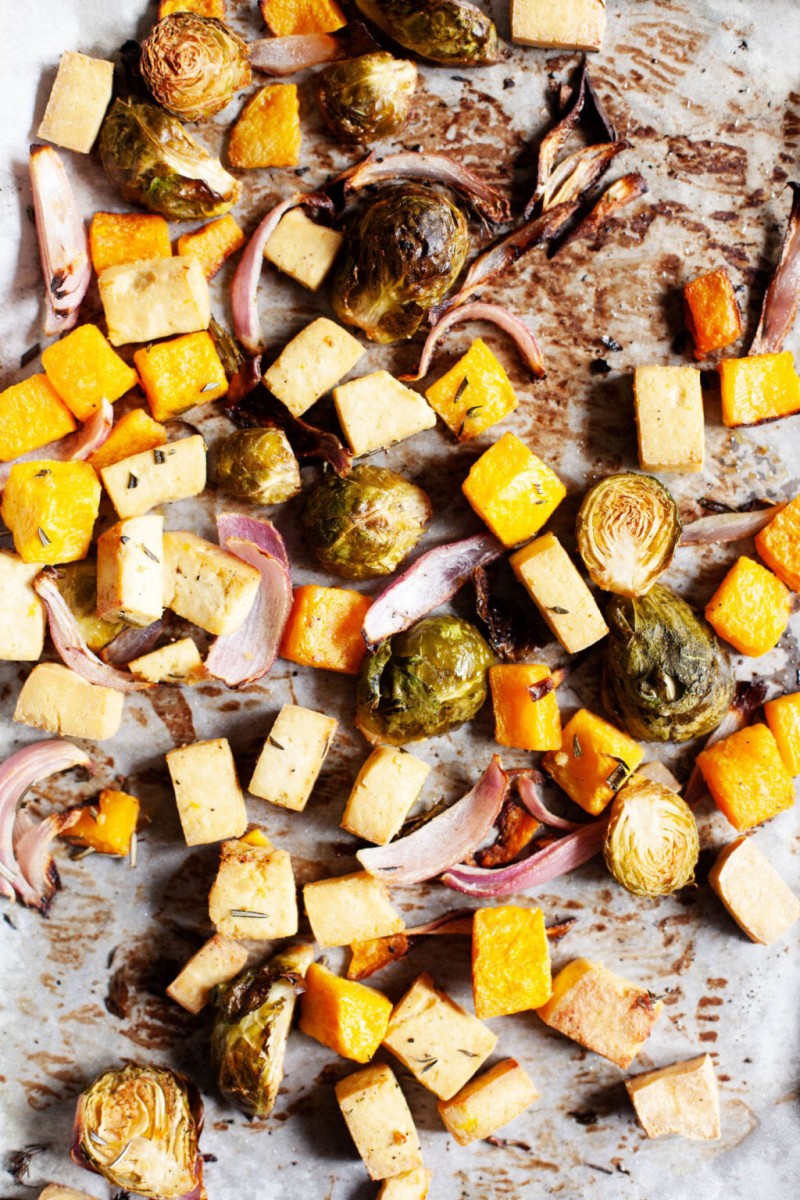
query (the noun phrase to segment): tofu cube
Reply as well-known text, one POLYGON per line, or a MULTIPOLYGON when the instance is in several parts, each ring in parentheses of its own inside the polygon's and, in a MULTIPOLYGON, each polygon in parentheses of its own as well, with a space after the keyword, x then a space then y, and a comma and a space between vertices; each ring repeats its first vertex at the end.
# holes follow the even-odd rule
POLYGON ((443 1100, 449 1100, 466 1084, 493 1050, 498 1037, 484 1024, 435 987, 432 978, 424 972, 395 1006, 383 1044, 405 1065, 422 1085, 443 1100))
POLYGON ((152 683, 179 684, 193 685, 205 677, 204 665, 196 645, 191 638, 187 637, 132 660, 127 665, 136 678, 152 683))
POLYGON ((511 11, 511 39, 514 43, 536 47, 572 50, 599 51, 602 45, 606 24, 605 0, 512 0, 511 11))
POLYGON ((513 1059, 506 1059, 468 1083, 450 1100, 440 1101, 436 1107, 448 1131, 460 1145, 464 1146, 475 1140, 485 1139, 516 1118, 538 1099, 540 1095, 525 1070, 513 1059))
POLYGON ((217 545, 189 532, 177 531, 164 534, 164 605, 180 616, 215 635, 231 634, 241 626, 251 609, 261 584, 261 574, 257 569, 217 545))
POLYGON ((704 462, 704 415, 699 369, 687 366, 645 366, 636 368, 634 374, 634 389, 640 465, 643 470, 656 472, 689 473, 702 471, 704 462))
POLYGON ((553 633, 568 653, 578 653, 602 639, 608 632, 608 627, 588 587, 560 542, 551 532, 530 543, 511 557, 510 562, 516 576, 526 589, 553 633))
POLYGON ((307 884, 304 888, 304 903, 314 938, 321 947, 334 947, 386 936, 400 932, 405 928, 405 922, 390 904, 387 890, 381 881, 362 871, 345 876, 326 879, 307 884))
POLYGON ((174 790, 176 802, 186 842, 190 846, 212 843, 227 838, 237 838, 246 831, 247 817, 243 795, 239 785, 235 765, 229 743, 225 738, 199 742, 168 751, 166 759, 174 790))
POLYGON ((188 256, 177 256, 169 258, 162 257, 109 267, 99 275, 98 285, 107 323, 109 340, 115 346, 135 342, 145 343, 174 335, 207 329, 211 317, 209 287, 199 260, 188 256))
POLYGON ((291 340, 263 377, 264 385, 297 417, 302 416, 322 395, 328 391, 354 367, 364 353, 364 348, 352 335, 328 318, 321 317, 315 320, 291 340))
POLYGON ((97 616, 112 622, 120 621, 139 626, 146 626, 160 619, 163 609, 163 517, 154 515, 148 515, 119 521, 97 539, 97 616))
POLYGON ((55 734, 99 741, 114 737, 120 729, 124 702, 124 692, 90 683, 64 665, 56 663, 43 663, 35 666, 20 691, 14 714, 14 721, 55 734))
POLYGON ((399 747, 382 746, 375 748, 360 769, 350 794, 341 823, 342 828, 358 837, 379 845, 387 844, 398 832, 417 798, 430 771, 430 765, 399 747))
POLYGON ((371 1179, 381 1180, 406 1172, 422 1165, 422 1157, 417 1132, 404 1095, 391 1069, 385 1063, 370 1066, 339 1081, 335 1088, 337 1101, 352 1138, 371 1179))
POLYGON ((38 1200, 95 1200, 95 1197, 83 1192, 80 1192, 72 1188, 56 1184, 48 1184, 40 1194, 38 1200))
POLYGON ((380 371, 350 381, 335 388, 333 393, 336 410, 350 448, 357 457, 388 446, 436 425, 436 415, 422 395, 402 384, 386 371, 380 371))
POLYGON ((788 928, 800 918, 800 901, 783 880, 774 867, 760 851, 751 837, 742 837, 723 849, 709 875, 709 882, 731 916, 750 939, 763 945, 769 945, 781 938, 788 928))
POLYGON ((296 705, 284 705, 279 713, 265 742, 251 779, 248 790, 253 795, 293 811, 303 811, 310 796, 338 727, 336 719, 296 705))
POLYGON ((213 935, 188 961, 175 979, 166 989, 168 995, 190 1013, 197 1014, 209 1003, 214 989, 218 984, 230 982, 244 967, 248 959, 248 952, 236 942, 219 935, 213 935))
POLYGON ((87 56, 77 52, 65 51, 62 55, 44 115, 37 131, 38 137, 76 152, 88 154, 96 139, 112 96, 114 67, 112 62, 87 56))
POLYGON ((124 518, 143 515, 156 505, 190 497, 200 494, 206 486, 206 448, 202 436, 194 435, 159 447, 129 456, 100 469, 101 479, 119 517, 124 518))
POLYGON ((298 928, 298 911, 295 880, 288 851, 276 849, 268 840, 266 845, 255 845, 242 839, 223 843, 219 870, 209 895, 209 915, 218 932, 234 939, 265 940, 294 936, 298 928))
POLYGON ((315 222, 308 217, 301 207, 296 207, 285 214, 267 243, 263 256, 281 271, 312 291, 318 290, 331 268, 343 241, 343 235, 335 230, 315 222))
POLYGON ((537 1013, 547 1025, 624 1069, 628 1067, 644 1045, 663 1007, 662 1000, 656 1000, 649 991, 620 977, 601 965, 585 959, 576 959, 562 969, 553 981, 553 992, 550 1000, 537 1013))
POLYGON ((432 1179, 432 1172, 424 1167, 417 1167, 385 1180, 382 1184, 377 1196, 376 1200, 426 1200, 432 1179))
POLYGON ((26 563, 15 553, 9 550, 0 550, 0 594, 2 601, 0 608, 0 661, 38 661, 43 651, 46 620, 44 605, 32 587, 32 581, 42 568, 40 563, 26 563))
POLYGON ((648 1138, 677 1134, 695 1140, 715 1140, 721 1136, 718 1087, 711 1057, 705 1054, 663 1068, 642 1073, 624 1082, 639 1121, 648 1138))

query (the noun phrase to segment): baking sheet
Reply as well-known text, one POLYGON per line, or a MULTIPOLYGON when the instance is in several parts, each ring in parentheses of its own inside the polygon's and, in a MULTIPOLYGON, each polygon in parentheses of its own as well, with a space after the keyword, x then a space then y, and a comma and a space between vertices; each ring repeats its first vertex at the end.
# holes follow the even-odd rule
MULTIPOLYGON (((368 749, 351 725, 353 682, 279 661, 267 681, 236 694, 214 685, 128 697, 122 733, 90 749, 98 770, 93 780, 57 776, 35 792, 38 811, 77 801, 118 780, 141 797, 152 823, 140 840, 137 869, 96 856, 75 863, 57 851, 63 884, 48 920, 5 904, 1 926, 3 1154, 39 1143, 21 1186, 8 1169, 0 1178, 0 1196, 20 1198, 48 1178, 106 1197, 107 1186, 68 1164, 67 1149, 75 1096, 99 1070, 128 1058, 168 1063, 193 1075, 207 1099, 206 1178, 211 1200, 316 1196, 332 1200, 364 1200, 374 1195, 336 1109, 331 1083, 354 1068, 297 1032, 292 1035, 284 1086, 271 1119, 250 1121, 218 1100, 207 1064, 209 1017, 192 1018, 164 998, 163 987, 209 933, 205 900, 219 854, 215 846, 189 850, 183 845, 163 758, 174 744, 220 735, 230 738, 244 780, 279 705, 292 700, 338 716, 340 733, 305 814, 285 813, 250 797, 249 814, 292 854, 298 883, 355 869, 351 842, 337 826, 351 782, 368 749)), ((464 327, 449 334, 435 365, 442 372, 479 332, 501 355, 523 403, 502 428, 517 431, 563 477, 569 493, 551 525, 567 541, 583 489, 600 474, 637 465, 629 369, 638 362, 682 362, 680 289, 684 280, 716 265, 728 266, 752 335, 769 264, 774 261, 789 205, 784 181, 796 174, 800 111, 800 10, 796 0, 674 2, 609 0, 609 35, 591 73, 618 127, 634 143, 612 175, 639 168, 651 194, 621 215, 605 245, 575 244, 550 263, 537 251, 500 288, 503 300, 533 324, 545 352, 549 378, 535 385, 522 371, 509 344, 485 327, 464 327), (589 364, 602 357, 613 372, 595 376, 589 364), (616 338, 623 350, 609 353, 601 337, 616 338)), ((458 1147, 442 1132, 432 1095, 401 1075, 434 1177, 432 1200, 551 1196, 725 1198, 768 1189, 773 1200, 795 1198, 800 1138, 797 1098, 797 929, 771 949, 753 946, 736 930, 707 886, 654 903, 631 898, 596 863, 520 902, 541 904, 549 921, 576 915, 578 925, 554 951, 554 965, 585 954, 665 995, 665 1013, 634 1066, 638 1071, 707 1050, 713 1056, 721 1088, 723 1136, 719 1142, 647 1141, 636 1127, 617 1068, 546 1029, 532 1013, 491 1022, 500 1037, 496 1057, 514 1055, 530 1070, 543 1099, 500 1134, 513 1144, 458 1147)), ((20 379, 19 357, 39 336, 41 276, 29 217, 26 155, 64 48, 107 56, 128 37, 144 35, 156 9, 133 0, 39 0, 0 11, 4 119, 0 128, 0 277, 7 302, 0 311, 0 381, 20 379)), ((426 68, 401 146, 445 150, 513 192, 518 212, 531 182, 531 142, 551 121, 553 97, 577 56, 516 49, 510 62, 476 72, 426 68)), ((699 515, 702 496, 737 504, 753 496, 788 497, 798 492, 798 418, 748 431, 724 430, 713 386, 707 393, 707 467, 704 475, 669 479, 685 516, 699 515)), ((498 434, 457 449, 441 430, 417 437, 376 458, 426 486, 436 511, 425 545, 478 530, 479 522, 454 496, 471 462, 498 434)), ((422 803, 460 796, 486 763, 493 747, 488 706, 470 726, 415 748, 433 766, 422 803)), ((469 1004, 469 941, 436 939, 372 980, 394 998, 425 967, 458 1000, 469 1004)), ((265 269, 260 302, 268 344, 277 347, 326 304, 265 269)), ((303 189, 351 160, 322 134, 307 78, 301 84, 303 189)), ((723 552, 682 550, 667 580, 701 603, 742 547, 723 552)), ((793 887, 800 887, 797 814, 790 811, 757 833, 758 842, 793 887)), ((236 214, 249 232, 267 204, 299 187, 292 170, 248 173, 249 195, 236 214)), ((96 160, 63 152, 83 210, 124 208, 105 183, 96 160)), ((797 616, 777 650, 757 661, 736 662, 740 679, 766 672, 795 689, 797 616)), ((40 735, 10 721, 26 666, 4 665, 0 673, 4 749, 37 741, 40 735)), ((409 925, 459 905, 461 897, 433 885, 395 893, 409 925)), ((596 661, 591 656, 573 673, 560 699, 566 713, 580 701, 597 708, 596 661)), ((167 508, 167 526, 211 532, 217 497, 167 508)), ((321 581, 293 534, 296 504, 274 514, 291 547, 296 582, 321 581)), ((701 878, 732 831, 721 818, 703 811, 701 878)), ((369 348, 357 371, 411 366, 418 347, 369 348)), ((255 4, 226 1, 235 28, 252 39, 262 32, 255 4)), ((209 148, 220 149, 241 100, 198 131, 209 148)), ((227 320, 227 269, 218 279, 216 313, 227 320)), ((204 415, 197 420, 210 442, 226 424, 204 415)), ((528 756, 509 750, 505 765, 522 765, 528 756)), ((552 644, 541 655, 552 664, 564 658, 552 644)), ((505 4, 493 13, 506 32, 505 4)), ((800 329, 786 343, 800 353, 800 329)))

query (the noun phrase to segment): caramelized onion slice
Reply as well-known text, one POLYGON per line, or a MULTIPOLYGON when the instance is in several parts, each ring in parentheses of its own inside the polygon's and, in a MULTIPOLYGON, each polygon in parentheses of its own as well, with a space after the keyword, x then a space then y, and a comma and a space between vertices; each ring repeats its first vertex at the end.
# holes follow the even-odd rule
POLYGON ((447 155, 423 152, 406 151, 376 159, 372 153, 354 169, 347 172, 344 181, 345 196, 378 182, 395 179, 420 180, 438 183, 448 186, 468 201, 482 218, 493 224, 502 223, 510 219, 509 201, 498 191, 479 176, 447 155))
POLYGON ((543 356, 534 335, 521 320, 507 309, 497 304, 473 301, 451 309, 434 325, 425 342, 417 372, 399 377, 407 381, 418 381, 427 374, 436 345, 453 325, 471 320, 488 322, 497 325, 513 339, 523 360, 535 378, 544 378, 545 372, 543 356))
POLYGON ((612 183, 602 194, 589 212, 577 225, 553 250, 553 254, 575 240, 595 238, 601 234, 605 225, 616 213, 648 192, 648 184, 640 172, 631 172, 612 183))
POLYGON ((631 146, 627 140, 623 139, 618 141, 585 147, 569 156, 559 163, 547 180, 542 193, 542 212, 546 211, 558 205, 580 198, 606 171, 615 157, 631 146))
POLYGON ((789 186, 792 190, 792 203, 790 215, 778 262, 763 301, 758 328, 749 350, 750 355, 781 352, 786 337, 794 323, 800 303, 800 183, 789 182, 789 186))
POLYGON ((79 307, 86 293, 91 277, 91 269, 87 234, 61 158, 52 146, 34 145, 30 147, 29 165, 35 222, 45 286, 47 309, 44 330, 47 335, 59 334, 73 328, 77 321, 79 307))
POLYGON ((786 506, 787 502, 783 501, 769 507, 746 512, 733 512, 717 513, 699 518, 684 527, 680 539, 679 546, 726 543, 753 537, 770 523, 786 506))
POLYGON ((250 43, 250 66, 261 72, 274 76, 288 76, 310 67, 362 56, 380 48, 363 23, 355 20, 333 32, 263 38, 250 43))

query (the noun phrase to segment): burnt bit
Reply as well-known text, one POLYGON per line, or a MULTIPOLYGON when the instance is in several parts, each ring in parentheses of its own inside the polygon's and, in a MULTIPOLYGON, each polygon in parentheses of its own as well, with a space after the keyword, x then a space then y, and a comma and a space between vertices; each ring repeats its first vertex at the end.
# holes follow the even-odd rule
POLYGON ((540 822, 525 809, 511 796, 504 802, 495 825, 497 836, 493 844, 476 852, 474 858, 468 857, 466 861, 473 862, 483 868, 499 866, 512 862, 531 841, 540 828, 540 822))
POLYGON ((9 1152, 6 1169, 13 1177, 17 1183, 23 1186, 27 1186, 31 1160, 48 1149, 48 1144, 29 1144, 20 1150, 9 1152))
POLYGON ((599 1114, 594 1111, 580 1111, 570 1111, 566 1114, 576 1121, 580 1125, 585 1127, 594 1126, 599 1123, 599 1114))
POLYGON ((20 368, 24 368, 32 361, 38 357, 41 352, 41 344, 37 342, 24 351, 20 358, 20 368))
POLYGON ((127 1023, 120 1031, 132 1042, 147 1049, 163 1050, 172 1047, 178 1041, 192 1036, 196 1029, 191 1015, 170 1001, 166 994, 166 988, 175 978, 189 956, 183 939, 161 931, 133 940, 119 951, 120 964, 110 977, 105 999, 106 1009, 114 1016, 127 1023))
POLYGON ((501 559, 489 566, 478 568, 473 576, 477 614, 486 629, 491 647, 503 661, 520 662, 551 640, 551 636, 532 604, 522 585, 518 583, 506 559, 501 559))
POLYGON ((605 375, 610 373, 613 369, 611 365, 604 358, 595 358, 590 363, 590 373, 594 375, 605 375))

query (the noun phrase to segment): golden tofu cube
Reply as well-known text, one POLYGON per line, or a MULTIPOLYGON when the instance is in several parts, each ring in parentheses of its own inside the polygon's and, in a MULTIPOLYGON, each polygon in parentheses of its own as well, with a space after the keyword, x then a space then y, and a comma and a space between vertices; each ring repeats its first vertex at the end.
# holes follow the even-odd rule
POLYGON ((39 563, 26 563, 16 554, 9 550, 0 550, 0 594, 2 601, 0 608, 0 661, 38 661, 43 651, 46 620, 44 605, 32 587, 32 582, 43 566, 39 563))
POLYGON ((677 1134, 695 1140, 715 1140, 721 1136, 718 1087, 711 1056, 704 1054, 691 1059, 637 1075, 624 1082, 639 1121, 648 1138, 677 1134))
POLYGON ((526 589, 554 635, 568 653, 577 653, 600 641, 608 632, 608 628, 600 610, 589 589, 558 539, 550 532, 530 543, 511 557, 510 562, 516 576, 526 589))
POLYGON ((236 939, 265 940, 294 936, 298 928, 298 911, 295 880, 288 851, 276 849, 268 840, 266 845, 257 845, 245 840, 233 840, 223 843, 219 870, 209 896, 209 916, 219 933, 236 939))
POLYGON ((229 743, 225 738, 198 742, 168 751, 166 759, 174 790, 177 807, 186 842, 190 846, 212 843, 227 838, 237 838, 246 831, 247 817, 243 795, 239 785, 235 765, 229 743))
POLYGON ((264 385, 297 417, 301 416, 324 394, 337 384, 356 364, 365 351, 355 337, 328 318, 320 317, 315 320, 293 338, 263 376, 264 385))
POLYGON ((398 832, 417 798, 430 771, 429 765, 405 750, 395 747, 382 746, 375 748, 360 769, 350 794, 341 823, 342 828, 358 837, 379 845, 387 844, 398 832))
POLYGON ((65 51, 62 55, 43 118, 37 131, 37 136, 76 152, 88 154, 96 139, 112 96, 114 67, 112 62, 87 56, 77 52, 65 51))
POLYGON ((150 514, 117 522, 97 539, 97 614, 101 619, 113 622, 121 621, 138 626, 147 626, 160 619, 163 609, 163 517, 150 514))
POLYGON ((566 489, 552 470, 512 433, 506 433, 473 464, 462 486, 466 500, 506 548, 526 541, 541 529, 566 495, 566 489))
POLYGON ((709 874, 709 883, 735 921, 752 941, 765 945, 774 944, 800 917, 800 901, 756 845, 753 837, 742 837, 723 849, 709 874))
POLYGON ((597 51, 601 49, 606 26, 605 0, 512 0, 511 13, 511 39, 514 43, 536 47, 571 50, 597 51))
POLYGON ((100 473, 103 484, 119 516, 123 518, 143 515, 156 505, 194 496, 203 491, 206 483, 206 448, 202 436, 195 435, 132 455, 101 468, 100 473))
POLYGON ((206 676, 202 659, 195 643, 191 638, 186 637, 130 661, 128 665, 132 673, 138 678, 151 683, 179 684, 194 685, 206 676))
POLYGON ((109 267, 98 276, 98 285, 107 323, 109 340, 114 346, 135 342, 148 342, 174 335, 207 329, 211 315, 208 283, 199 260, 188 256, 177 256, 169 258, 162 257, 109 267))
POLYGON ((432 1172, 424 1167, 417 1167, 385 1180, 382 1185, 375 1200, 426 1200, 432 1179, 432 1172))
POLYGON ((356 456, 367 454, 400 441, 424 430, 435 426, 436 418, 434 411, 420 394, 402 384, 386 371, 380 371, 347 382, 335 388, 333 393, 336 410, 350 448, 356 456))
POLYGON ((241 972, 248 960, 248 952, 236 942, 215 934, 189 959, 176 978, 166 989, 167 994, 185 1009, 195 1015, 210 1002, 214 988, 219 984, 228 982, 241 972))
POLYGON ((261 584, 261 575, 259 570, 218 546, 190 532, 175 531, 164 534, 164 605, 185 619, 218 636, 235 632, 242 624, 252 607, 261 584))
POLYGON ((292 811, 303 811, 310 796, 338 727, 336 719, 299 706, 285 704, 280 711, 262 749, 248 788, 251 794, 292 811))
POLYGON ((645 366, 636 368, 634 374, 634 389, 640 465, 646 471, 678 473, 701 472, 704 462, 704 414, 699 369, 686 366, 645 366))
POLYGON ((264 257, 281 271, 312 291, 318 290, 331 268, 343 241, 343 235, 338 231, 313 221, 299 206, 286 213, 269 239, 264 250, 264 257))
POLYGON ((352 1138, 371 1179, 381 1180, 406 1172, 422 1165, 422 1159, 418 1136, 407 1102, 391 1069, 384 1064, 370 1066, 339 1081, 335 1087, 337 1101, 352 1138))
POLYGON ((125 693, 102 686, 92 684, 62 664, 54 663, 41 663, 34 668, 23 685, 18 698, 14 714, 15 721, 55 734, 98 741, 110 738, 117 734, 121 724, 125 693))
POLYGON ((485 1139, 516 1118, 539 1098, 539 1094, 528 1074, 514 1059, 506 1059, 468 1083, 450 1100, 438 1102, 437 1109, 448 1131, 460 1145, 466 1145, 475 1140, 485 1139))
POLYGON ((347 945, 400 932, 405 928, 405 922, 391 905, 387 890, 382 882, 363 871, 344 876, 326 879, 307 884, 304 888, 304 899, 306 911, 315 940, 323 947, 347 945))

